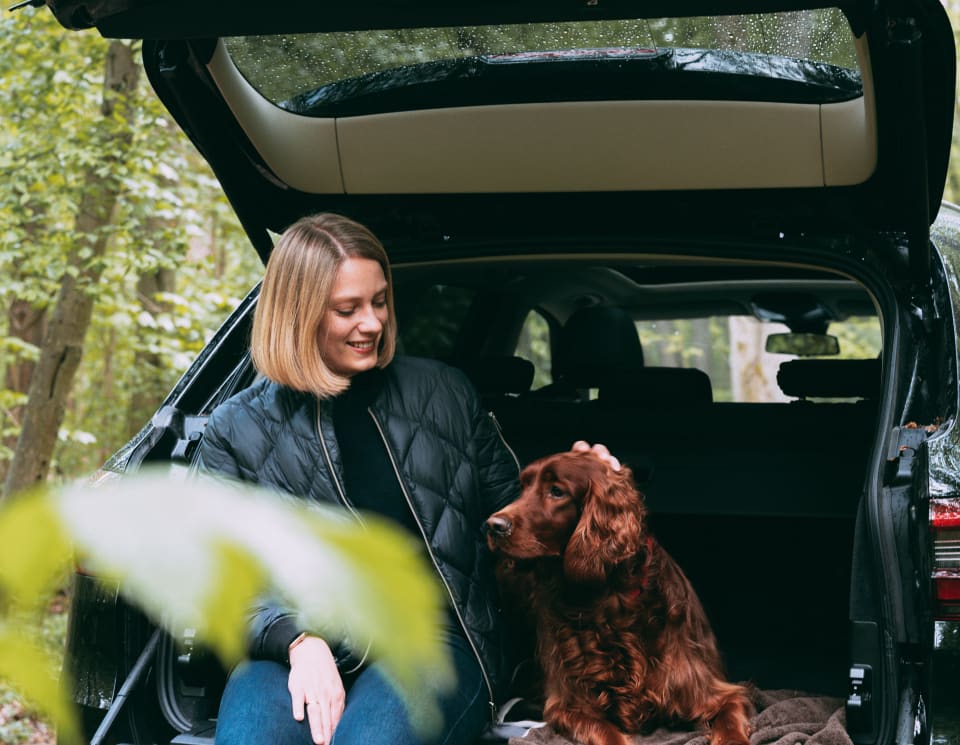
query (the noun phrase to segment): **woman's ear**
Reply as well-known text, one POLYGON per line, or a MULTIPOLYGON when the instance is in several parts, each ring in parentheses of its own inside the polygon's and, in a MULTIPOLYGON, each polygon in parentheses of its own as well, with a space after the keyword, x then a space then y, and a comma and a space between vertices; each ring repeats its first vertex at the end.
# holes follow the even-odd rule
POLYGON ((566 547, 563 558, 564 574, 572 582, 584 584, 600 584, 606 581, 613 568, 632 557, 640 550, 643 538, 643 517, 645 512, 641 497, 633 485, 631 472, 626 468, 616 473, 604 466, 594 470, 586 489, 581 517, 566 547))

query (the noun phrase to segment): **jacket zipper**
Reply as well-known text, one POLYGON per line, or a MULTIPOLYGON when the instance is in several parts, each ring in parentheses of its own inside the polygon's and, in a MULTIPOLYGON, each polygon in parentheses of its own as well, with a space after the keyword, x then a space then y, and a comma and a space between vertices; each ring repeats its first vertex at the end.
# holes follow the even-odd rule
MULTIPOLYGON (((320 403, 317 402, 316 411, 316 428, 325 460, 333 482, 341 502, 362 527, 365 525, 362 518, 350 502, 346 496, 345 491, 339 481, 330 456, 325 437, 322 430, 320 415, 320 403)), ((344 671, 347 674, 353 673, 359 670, 366 661, 371 647, 369 642, 360 660, 354 668, 344 671)))
POLYGON ((519 461, 514 451, 505 439, 501 426, 493 411, 488 411, 488 414, 503 445, 511 455, 517 468, 518 473, 520 472, 521 468, 519 461))
POLYGON ((331 475, 331 479, 335 487, 341 502, 358 522, 363 526, 363 520, 346 496, 345 491, 339 481, 336 474, 321 425, 320 412, 320 405, 318 401, 317 407, 316 422, 316 427, 321 446, 328 469, 331 475))
POLYGON ((485 668, 480 654, 471 637, 461 613, 457 605, 452 591, 440 568, 439 564, 431 548, 420 518, 415 509, 406 486, 402 478, 392 451, 383 429, 372 409, 367 409, 381 437, 402 492, 423 539, 428 554, 444 586, 451 601, 451 605, 464 632, 465 637, 469 644, 477 660, 486 686, 489 694, 489 704, 492 722, 496 725, 496 709, 492 684, 485 668))

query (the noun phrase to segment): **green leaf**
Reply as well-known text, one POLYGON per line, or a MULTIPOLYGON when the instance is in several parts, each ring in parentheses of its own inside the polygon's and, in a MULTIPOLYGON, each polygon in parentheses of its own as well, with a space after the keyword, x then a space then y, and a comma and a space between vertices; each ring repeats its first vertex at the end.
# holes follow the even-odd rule
POLYGON ((29 640, 40 635, 26 633, 10 619, 31 618, 61 575, 71 555, 71 538, 87 569, 119 582, 122 593, 170 630, 193 627, 228 666, 244 656, 247 615, 254 598, 266 592, 285 597, 301 614, 304 625, 317 633, 346 640, 361 655, 369 648, 406 700, 416 703, 417 723, 426 728, 436 721, 432 693, 453 683, 452 667, 438 639, 445 614, 444 597, 418 542, 387 522, 368 516, 361 525, 341 510, 316 506, 288 496, 210 478, 190 478, 157 472, 124 477, 94 488, 77 484, 56 491, 32 490, 10 498, 0 506, 0 586, 8 602, 0 607, 0 674, 66 735, 75 732, 75 722, 63 690, 56 685, 56 663, 29 640))
POLYGON ((36 634, 26 634, 23 629, 14 628, 9 622, 0 622, 0 676, 22 695, 44 717, 56 723, 60 741, 74 742, 79 740, 76 736, 78 730, 75 712, 65 697, 59 677, 59 664, 57 658, 35 643, 36 634))
POLYGON ((78 486, 62 489, 56 496, 57 507, 85 558, 85 566, 119 581, 123 592, 169 628, 191 627, 231 665, 246 642, 244 612, 254 595, 267 591, 282 596, 301 613, 304 625, 322 635, 345 640, 361 655, 369 648, 406 692, 414 692, 427 677, 441 687, 452 682, 451 666, 438 640, 445 615, 445 598, 419 543, 387 522, 366 516, 362 526, 341 509, 326 508, 288 496, 219 479, 174 477, 161 472, 147 472, 115 480, 95 489, 78 486))
POLYGON ((246 636, 234 633, 238 629, 244 630, 249 617, 249 610, 256 597, 266 585, 263 567, 247 552, 228 542, 224 542, 220 547, 214 547, 214 561, 217 566, 214 573, 213 591, 203 600, 202 616, 204 620, 205 634, 219 657, 225 661, 236 662, 244 657, 246 636))
POLYGON ((0 595, 9 614, 29 613, 41 609, 58 583, 65 575, 72 556, 71 544, 54 505, 42 490, 36 489, 7 498, 0 506, 0 595))

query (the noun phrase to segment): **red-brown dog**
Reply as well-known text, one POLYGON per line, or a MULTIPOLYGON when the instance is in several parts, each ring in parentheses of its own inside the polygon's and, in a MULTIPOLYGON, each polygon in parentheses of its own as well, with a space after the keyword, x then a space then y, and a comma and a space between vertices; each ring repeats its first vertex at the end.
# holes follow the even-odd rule
POLYGON ((562 453, 537 460, 522 471, 520 499, 487 519, 489 546, 503 557, 532 565, 523 589, 534 618, 538 656, 545 684, 545 719, 555 730, 589 745, 625 745, 630 735, 671 723, 690 723, 710 728, 711 745, 749 745, 749 719, 753 712, 746 688, 726 681, 713 632, 693 588, 677 564, 645 529, 646 509, 627 466, 617 473, 591 453, 562 453))

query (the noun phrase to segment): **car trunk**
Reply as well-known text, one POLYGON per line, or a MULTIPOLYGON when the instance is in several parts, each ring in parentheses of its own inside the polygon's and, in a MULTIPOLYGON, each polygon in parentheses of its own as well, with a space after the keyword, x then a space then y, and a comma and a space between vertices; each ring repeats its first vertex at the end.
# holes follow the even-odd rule
MULTIPOLYGON (((862 663, 877 671, 868 693, 876 697, 870 708, 853 708, 851 734, 859 744, 877 742, 881 712, 896 688, 896 674, 884 663, 875 624, 877 597, 864 588, 876 582, 875 569, 864 570, 857 553, 870 550, 863 524, 866 513, 865 494, 878 461, 876 450, 882 405, 880 359, 868 367, 834 368, 825 376, 812 369, 793 381, 792 391, 800 399, 787 403, 742 403, 696 400, 676 388, 634 399, 600 395, 595 400, 575 402, 512 395, 477 384, 520 463, 567 448, 577 438, 604 443, 631 468, 648 504, 652 531, 687 573, 713 624, 730 679, 749 682, 765 691, 792 690, 827 699, 836 710, 844 709, 852 692, 851 668, 862 663), (837 387, 844 400, 830 400, 830 385, 837 387), (850 622, 859 614, 870 619, 865 625, 850 622)), ((199 363, 191 385, 171 397, 154 422, 161 426, 134 455, 136 461, 173 461, 178 472, 191 459, 207 413, 224 397, 250 383, 253 377, 245 347, 250 310, 226 325, 209 357, 199 363)), ((157 671, 162 716, 172 724, 168 735, 180 743, 205 742, 176 732, 189 729, 199 736, 211 729, 225 675, 187 630, 164 642, 157 671)), ((469 376, 475 373, 470 360, 460 361, 469 376)), ((402 261, 397 268, 402 309, 402 261)), ((892 304, 886 318, 897 316, 892 304)))
MULTIPOLYGON (((856 582, 854 568, 855 541, 877 418, 877 402, 765 404, 714 403, 690 406, 676 400, 659 405, 598 407, 579 413, 550 401, 533 407, 507 399, 494 407, 506 439, 522 462, 566 448, 578 437, 604 443, 633 469, 650 511, 650 528, 688 575, 712 623, 731 680, 748 682, 765 691, 791 690, 804 697, 828 697, 835 711, 843 709, 851 692, 851 583, 856 582)), ((178 728, 209 735, 225 675, 187 630, 163 646, 158 674, 164 716, 178 728)), ((857 742, 873 742, 880 698, 859 732, 857 742)), ((526 718, 536 713, 536 705, 519 709, 526 718)), ((176 743, 198 743, 203 741, 180 735, 176 743)), ((870 662, 877 664, 876 650, 869 649, 870 662)), ((530 696, 523 687, 513 693, 530 696)))

